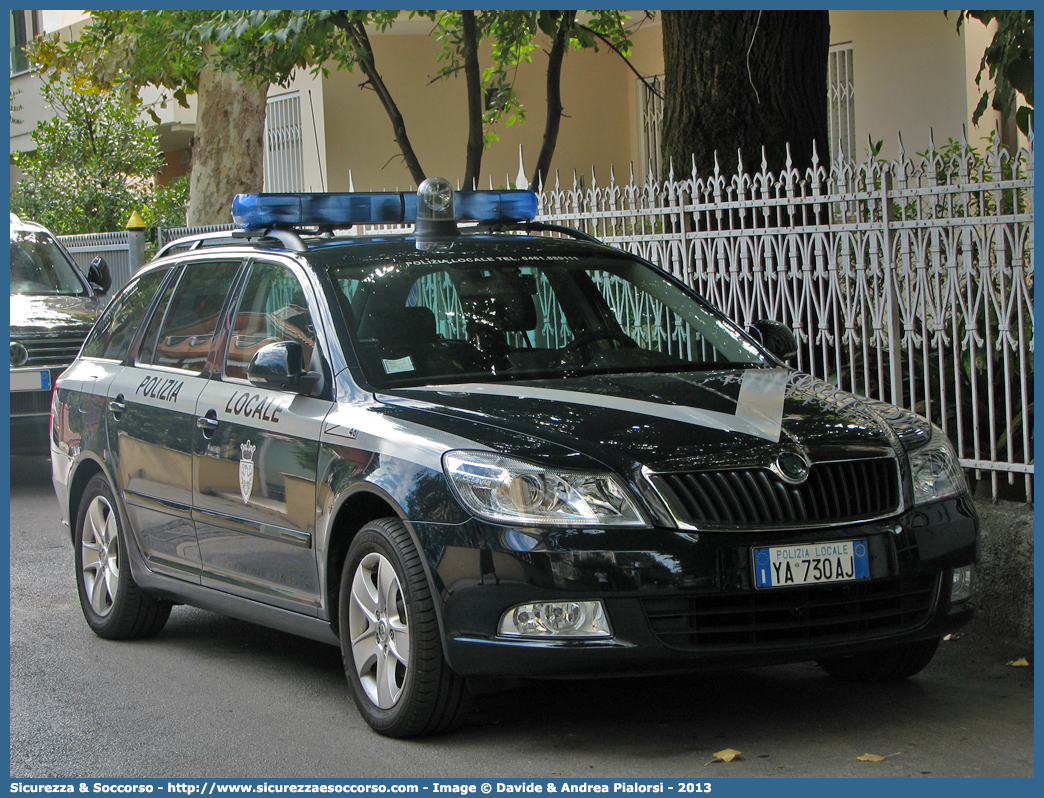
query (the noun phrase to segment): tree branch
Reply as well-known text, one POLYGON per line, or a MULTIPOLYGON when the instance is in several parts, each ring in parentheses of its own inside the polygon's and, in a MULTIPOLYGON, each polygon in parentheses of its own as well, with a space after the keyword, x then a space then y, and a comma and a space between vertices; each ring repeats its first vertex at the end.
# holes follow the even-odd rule
POLYGON ((582 29, 588 32, 600 40, 623 60, 627 66, 639 79, 647 89, 659 99, 663 99, 662 93, 641 74, 634 66, 626 55, 604 34, 598 32, 584 25, 577 23, 577 27, 582 29))
POLYGON ((374 55, 364 24, 360 21, 353 21, 342 11, 331 18, 332 24, 344 31, 352 43, 360 66, 367 78, 367 82, 377 94, 391 122, 394 135, 404 159, 414 181, 418 186, 425 178, 425 174, 414 151, 406 129, 405 122, 391 93, 376 68, 374 55))
POLYGON ((561 78, 562 64, 570 36, 570 32, 575 23, 575 10, 563 11, 549 57, 546 87, 546 102, 547 108, 543 141, 531 182, 535 186, 543 186, 546 182, 546 178, 557 142, 563 110, 561 99, 561 78))

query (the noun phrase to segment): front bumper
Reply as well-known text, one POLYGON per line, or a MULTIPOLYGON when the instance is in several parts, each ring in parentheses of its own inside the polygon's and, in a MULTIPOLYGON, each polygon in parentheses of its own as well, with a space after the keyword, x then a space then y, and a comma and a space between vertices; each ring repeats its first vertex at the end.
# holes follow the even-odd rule
POLYGON ((440 599, 447 657, 452 668, 460 674, 534 677, 744 667, 820 659, 948 634, 972 618, 974 601, 950 604, 951 570, 977 560, 978 519, 970 499, 962 497, 916 509, 884 522, 793 532, 682 532, 664 529, 622 530, 517 530, 472 521, 460 527, 413 524, 428 557, 440 599), (870 578, 864 581, 758 590, 753 587, 751 547, 866 538, 870 553, 870 578), (602 599, 614 634, 610 640, 515 639, 496 634, 502 614, 518 603, 602 599))
POLYGON ((10 431, 10 454, 24 456, 46 456, 49 451, 50 425, 49 415, 24 415, 18 416, 12 415, 10 431))
POLYGON ((39 375, 43 374, 47 381, 46 387, 28 390, 12 390, 10 394, 11 425, 10 430, 10 451, 11 455, 46 456, 49 452, 50 426, 50 409, 54 386, 58 378, 67 366, 62 365, 37 368, 11 369, 11 378, 12 386, 23 383, 26 377, 39 379, 39 375))

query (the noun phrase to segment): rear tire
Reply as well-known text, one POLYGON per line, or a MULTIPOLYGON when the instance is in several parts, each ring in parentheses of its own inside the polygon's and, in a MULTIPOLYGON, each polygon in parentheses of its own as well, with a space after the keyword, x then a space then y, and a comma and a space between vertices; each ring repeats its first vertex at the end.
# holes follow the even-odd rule
POLYGON ((84 616, 92 630, 100 637, 108 639, 134 639, 154 636, 163 628, 170 614, 172 602, 155 599, 141 591, 130 572, 126 538, 113 494, 105 478, 98 475, 89 482, 80 501, 74 540, 76 573, 79 599, 84 616))
POLYGON ((901 680, 917 674, 927 666, 933 657, 940 643, 939 637, 855 655, 819 660, 818 664, 831 676, 848 682, 884 682, 901 680))
POLYGON ((404 525, 397 518, 385 518, 366 524, 350 544, 342 572, 339 600, 339 622, 342 658, 354 701, 367 724, 381 735, 402 738, 441 733, 461 723, 470 702, 464 679, 450 669, 444 658, 441 637, 431 592, 417 551, 404 525))

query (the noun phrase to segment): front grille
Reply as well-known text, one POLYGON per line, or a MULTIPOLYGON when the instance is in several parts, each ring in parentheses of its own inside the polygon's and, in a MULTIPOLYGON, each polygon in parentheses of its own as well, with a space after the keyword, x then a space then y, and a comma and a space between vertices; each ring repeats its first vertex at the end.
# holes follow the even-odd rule
POLYGON ((774 646, 799 648, 834 642, 844 642, 917 628, 927 621, 934 606, 938 583, 936 574, 829 585, 771 589, 733 594, 646 598, 641 601, 654 633, 666 647, 687 651, 774 646))
POLYGON ((651 480, 680 521, 700 529, 715 528, 747 528, 798 527, 845 523, 880 517, 898 510, 900 497, 897 464, 893 458, 873 458, 860 460, 815 463, 811 466, 807 480, 799 485, 788 484, 768 469, 757 468, 654 475, 651 480))
POLYGON ((83 337, 70 338, 13 339, 22 344, 28 352, 29 358, 23 367, 54 365, 66 366, 72 363, 76 358, 83 343, 83 337))
POLYGON ((51 401, 51 391, 40 390, 42 391, 13 391, 10 395, 10 412, 12 416, 49 414, 51 401))

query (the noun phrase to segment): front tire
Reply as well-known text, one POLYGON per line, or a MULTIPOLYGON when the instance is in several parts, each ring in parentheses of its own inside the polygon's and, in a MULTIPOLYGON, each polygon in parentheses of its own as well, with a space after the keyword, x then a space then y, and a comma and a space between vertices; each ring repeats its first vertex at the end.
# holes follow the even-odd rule
POLYGON ((469 702, 464 679, 453 672, 445 661, 433 599, 418 553, 401 521, 386 517, 365 525, 351 542, 343 568, 339 599, 339 625, 343 663, 355 703, 367 724, 384 736, 402 738, 441 733, 462 721, 469 702))
POLYGON ((923 670, 932 659, 940 643, 939 637, 850 656, 819 660, 818 664, 831 676, 848 682, 879 682, 898 681, 912 676, 923 670))
POLYGON ((141 591, 130 573, 126 539, 114 497, 106 479, 98 474, 89 482, 80 501, 74 540, 76 573, 79 599, 84 616, 92 630, 100 637, 108 639, 134 639, 154 636, 164 627, 172 607, 172 602, 155 599, 141 591))

